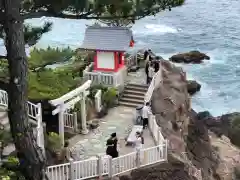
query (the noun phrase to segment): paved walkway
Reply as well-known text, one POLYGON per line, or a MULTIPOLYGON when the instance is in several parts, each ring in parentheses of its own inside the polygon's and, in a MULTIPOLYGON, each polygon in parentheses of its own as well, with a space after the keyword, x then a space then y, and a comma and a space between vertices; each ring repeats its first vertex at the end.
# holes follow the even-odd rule
MULTIPOLYGON (((110 110, 107 116, 100 120, 100 127, 95 130, 90 132, 86 135, 78 135, 70 140, 70 146, 72 146, 74 159, 79 160, 89 158, 96 155, 101 154, 105 154, 106 146, 106 141, 110 136, 111 133, 116 132, 119 140, 119 149, 120 155, 126 154, 134 151, 134 148, 130 146, 125 146, 125 139, 131 130, 134 121, 135 113, 135 109, 121 106, 119 106, 110 110)), ((145 148, 148 147, 154 146, 153 140, 149 130, 144 130, 145 145, 144 143, 145 148)))
POLYGON ((127 82, 135 84, 139 84, 142 85, 146 84, 146 77, 144 68, 139 69, 137 72, 129 72, 127 78, 127 82))

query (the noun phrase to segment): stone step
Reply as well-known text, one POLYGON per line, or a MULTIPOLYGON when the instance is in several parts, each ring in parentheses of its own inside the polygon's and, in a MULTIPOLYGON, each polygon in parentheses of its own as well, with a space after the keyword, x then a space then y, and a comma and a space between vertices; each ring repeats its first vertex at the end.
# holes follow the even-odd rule
POLYGON ((147 92, 133 90, 129 89, 125 89, 123 93, 124 94, 131 94, 139 96, 141 96, 145 97, 145 93, 147 92))
POLYGON ((147 90, 148 89, 148 85, 142 84, 140 84, 128 83, 127 86, 136 87, 143 88, 147 90))
POLYGON ((128 85, 124 88, 127 90, 131 90, 141 92, 145 92, 143 93, 147 92, 147 87, 136 86, 132 85, 128 85))
POLYGON ((121 106, 123 106, 135 108, 143 104, 132 103, 128 102, 124 102, 120 101, 119 104, 121 106))
POLYGON ((137 95, 134 93, 125 93, 123 96, 123 98, 127 98, 136 99, 144 101, 144 95, 137 95))
POLYGON ((143 104, 144 103, 144 99, 140 99, 128 98, 124 97, 120 99, 120 102, 127 102, 137 104, 143 104))

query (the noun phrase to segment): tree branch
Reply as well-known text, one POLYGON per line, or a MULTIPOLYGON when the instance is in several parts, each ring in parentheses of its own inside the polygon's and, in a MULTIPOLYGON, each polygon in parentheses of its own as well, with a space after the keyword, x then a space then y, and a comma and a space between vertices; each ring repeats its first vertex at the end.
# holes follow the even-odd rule
POLYGON ((48 10, 39 10, 41 11, 26 13, 25 15, 24 13, 22 14, 23 18, 24 19, 39 18, 44 16, 47 17, 66 18, 64 19, 85 19, 90 15, 92 15, 95 11, 93 10, 82 14, 76 15, 69 14, 59 13, 52 12, 48 10))

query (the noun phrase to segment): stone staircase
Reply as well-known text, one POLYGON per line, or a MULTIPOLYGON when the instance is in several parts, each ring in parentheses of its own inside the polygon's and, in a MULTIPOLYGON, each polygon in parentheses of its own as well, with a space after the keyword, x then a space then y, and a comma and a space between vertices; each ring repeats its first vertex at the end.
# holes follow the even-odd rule
POLYGON ((124 106, 136 108, 137 106, 142 105, 144 104, 144 100, 145 94, 146 93, 148 89, 148 85, 145 85, 135 84, 130 83, 126 85, 123 94, 124 95, 120 98, 119 105, 124 106))

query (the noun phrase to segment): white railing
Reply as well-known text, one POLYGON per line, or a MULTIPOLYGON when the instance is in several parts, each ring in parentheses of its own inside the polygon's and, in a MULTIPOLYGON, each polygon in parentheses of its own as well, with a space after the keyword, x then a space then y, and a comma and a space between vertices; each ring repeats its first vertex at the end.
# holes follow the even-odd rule
POLYGON ((136 52, 138 53, 135 53, 131 55, 130 55, 126 58, 125 59, 125 65, 126 65, 128 69, 132 67, 133 66, 137 66, 138 64, 138 59, 143 59, 144 54, 140 52, 136 52))
POLYGON ((98 158, 91 158, 91 159, 80 161, 74 162, 72 163, 73 171, 73 175, 72 179, 82 179, 93 178, 98 176, 98 165, 97 167, 98 162, 98 158))
POLYGON ((28 104, 28 116, 33 119, 36 120, 37 120, 38 117, 39 105, 34 104, 28 101, 27 106, 28 104))
POLYGON ((6 108, 7 106, 8 108, 8 95, 6 91, 2 90, 0 90, 0 106, 2 106, 6 108))
POLYGON ((99 89, 95 95, 95 108, 97 112, 100 112, 102 108, 102 97, 101 99, 102 95, 102 91, 99 89))
POLYGON ((164 138, 161 132, 161 128, 158 125, 156 121, 156 117, 152 114, 150 112, 149 117, 149 126, 150 132, 151 132, 156 145, 161 145, 165 139, 164 138))
POLYGON ((157 145, 159 146, 152 147, 145 149, 141 152, 143 157, 142 164, 141 162, 141 167, 142 167, 153 164, 163 161, 166 161, 167 159, 167 142, 168 144, 167 140, 165 140, 161 143, 163 144, 157 145))
POLYGON ((162 82, 162 66, 160 63, 160 68, 158 72, 154 75, 152 80, 147 91, 145 95, 145 97, 144 101, 146 102, 150 102, 150 100, 151 100, 154 89, 162 82))
POLYGON ((89 69, 89 67, 86 67, 84 71, 83 76, 85 80, 90 80, 95 84, 104 84, 106 86, 111 86, 116 87, 123 86, 126 78, 127 76, 127 69, 126 67, 122 67, 118 72, 114 73, 95 72, 88 71, 89 69))
POLYGON ((70 171, 70 163, 66 163, 64 164, 56 165, 52 166, 48 166, 47 169, 47 173, 49 180, 63 180, 70 179, 69 175, 71 174, 70 171))
MULTIPOLYGON (((33 119, 37 126, 37 132, 36 136, 38 146, 42 148, 44 152, 44 135, 43 131, 42 114, 42 110, 41 103, 35 104, 32 103, 28 101, 27 103, 28 109, 28 116, 32 119, 33 119)), ((0 90, 0 106, 8 107, 8 95, 6 91, 2 90, 0 90)))
POLYGON ((131 68, 132 66, 136 66, 137 64, 137 55, 135 54, 136 55, 132 55, 128 56, 125 60, 125 63, 127 67, 127 68, 131 68))
POLYGON ((112 176, 115 176, 132 170, 137 168, 137 152, 132 152, 134 153, 130 153, 116 158, 112 159, 112 167, 111 172, 112 170, 112 176))
POLYGON ((162 144, 157 146, 130 153, 113 159, 109 156, 104 156, 94 157, 86 160, 78 161, 73 162, 72 159, 69 163, 52 166, 47 167, 47 173, 50 180, 59 180, 57 179, 63 180, 67 179, 72 180, 79 180, 100 177, 107 174, 110 178, 132 170, 137 168, 142 167, 167 160, 167 139, 162 144))
POLYGON ((115 74, 115 85, 116 87, 121 86, 123 86, 125 81, 127 77, 127 69, 125 66, 123 67, 116 73, 115 74))
POLYGON ((65 112, 64 115, 64 127, 73 129, 77 129, 77 114, 76 112, 72 113, 65 112))
POLYGON ((86 80, 90 80, 95 84, 103 84, 107 86, 113 86, 114 84, 114 73, 110 73, 94 72, 85 72, 84 75, 84 79, 86 80))

